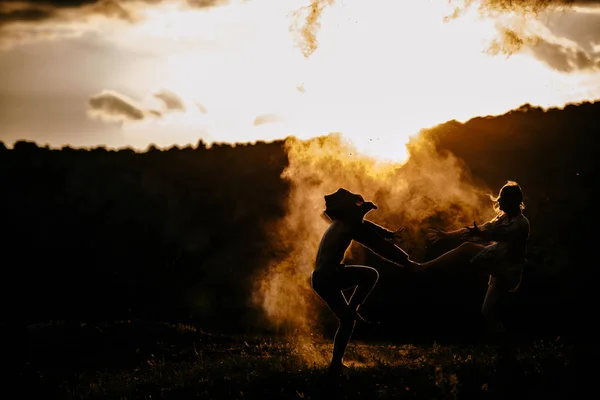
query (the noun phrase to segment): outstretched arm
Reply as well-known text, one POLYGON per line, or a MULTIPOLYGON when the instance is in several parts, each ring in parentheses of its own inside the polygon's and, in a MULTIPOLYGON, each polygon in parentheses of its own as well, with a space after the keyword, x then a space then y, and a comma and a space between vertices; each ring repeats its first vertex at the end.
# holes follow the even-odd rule
POLYGON ((445 231, 438 229, 432 229, 434 228, 430 229, 429 228, 428 239, 435 243, 441 240, 454 239, 461 240, 465 240, 469 238, 470 233, 467 228, 462 228, 457 230, 451 231, 445 231))
POLYGON ((479 227, 474 223, 473 228, 467 228, 472 236, 476 236, 487 241, 509 241, 522 239, 526 239, 529 233, 529 227, 527 221, 514 220, 507 224, 497 224, 487 223, 479 227))
POLYGON ((444 233, 446 233, 448 238, 453 239, 465 239, 469 232, 467 228, 462 228, 452 231, 448 231, 444 233))
MULTIPOLYGON (((429 229, 428 239, 435 243, 441 240, 451 239, 456 240, 463 241, 467 241, 471 239, 475 236, 479 237, 485 240, 485 238, 474 234, 472 228, 464 227, 459 229, 451 231, 445 231, 438 229, 429 229)), ((491 222, 486 222, 479 227, 480 230, 486 230, 495 225, 491 222)))
POLYGON ((386 239, 394 239, 394 232, 389 230, 383 227, 368 220, 363 220, 362 225, 363 230, 370 235, 374 236, 378 235, 386 239))

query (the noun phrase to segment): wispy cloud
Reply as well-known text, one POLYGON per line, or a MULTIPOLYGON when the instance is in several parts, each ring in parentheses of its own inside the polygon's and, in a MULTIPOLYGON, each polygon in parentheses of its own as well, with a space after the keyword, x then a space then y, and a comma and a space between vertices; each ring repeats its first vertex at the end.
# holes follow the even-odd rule
POLYGON ((140 121, 150 116, 158 117, 162 116, 160 112, 155 110, 146 110, 129 97, 115 91, 105 90, 93 96, 89 99, 88 104, 89 108, 87 113, 93 118, 98 118, 107 121, 140 121))
POLYGON ((275 123, 281 121, 281 117, 279 115, 275 114, 262 114, 258 116, 254 119, 253 125, 256 126, 271 123, 275 123))
POLYGON ((129 23, 135 23, 144 20, 144 10, 170 3, 179 4, 183 7, 196 8, 208 8, 227 4, 228 0, 70 0, 66 1, 52 0, 3 0, 0 4, 0 48, 9 48, 15 44, 31 41, 77 35, 92 27, 88 25, 92 20, 100 18, 129 23))
POLYGON ((154 97, 162 101, 167 111, 185 111, 186 107, 183 101, 173 92, 166 89, 163 89, 153 94, 154 97))

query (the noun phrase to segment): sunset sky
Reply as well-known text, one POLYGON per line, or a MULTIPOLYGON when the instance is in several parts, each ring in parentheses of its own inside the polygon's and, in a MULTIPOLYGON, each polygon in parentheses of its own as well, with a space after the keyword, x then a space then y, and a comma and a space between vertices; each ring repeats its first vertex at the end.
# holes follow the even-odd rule
POLYGON ((493 13, 494 0, 476 4, 489 6, 490 13, 475 5, 454 19, 446 20, 458 2, 443 0, 334 0, 316 2, 311 26, 308 0, 170 0, 5 1, 0 2, 0 139, 8 146, 23 139, 54 147, 65 145, 145 148, 152 143, 161 146, 190 143, 271 140, 292 135, 307 138, 339 131, 365 153, 395 159, 403 157, 406 138, 421 129, 452 119, 463 121, 478 115, 500 114, 526 103, 547 107, 600 98, 600 6, 597 1, 575 1, 571 7, 550 7, 534 15, 522 15, 521 10, 493 13), (301 29, 311 29, 319 43, 312 53, 307 52, 301 29))

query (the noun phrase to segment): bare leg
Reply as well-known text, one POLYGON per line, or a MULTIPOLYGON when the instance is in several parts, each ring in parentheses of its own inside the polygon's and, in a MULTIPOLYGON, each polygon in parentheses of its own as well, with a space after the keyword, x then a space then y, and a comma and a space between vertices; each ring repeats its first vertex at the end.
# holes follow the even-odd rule
POLYGON ((465 242, 457 247, 428 262, 420 263, 420 266, 425 269, 444 267, 460 262, 465 262, 480 252, 485 246, 471 242, 465 242))
POLYGON ((499 313, 500 302, 502 297, 508 293, 492 283, 488 287, 481 311, 485 323, 486 333, 493 345, 497 346, 499 355, 501 362, 510 362, 515 361, 516 355, 514 345, 510 339, 510 336, 501 320, 499 313))
POLYGON ((343 276, 342 280, 342 284, 349 284, 349 287, 357 285, 356 289, 351 297, 349 304, 350 311, 357 311, 372 291, 378 280, 379 276, 378 272, 374 268, 361 266, 347 266, 342 271, 343 276))
POLYGON ((497 306, 502 294, 501 290, 497 288, 495 284, 491 283, 488 287, 482 307, 481 312, 486 324, 486 328, 489 333, 495 339, 501 338, 505 335, 506 331, 498 315, 497 306))
POLYGON ((343 366, 343 358, 355 326, 357 318, 361 318, 357 312, 374 287, 378 279, 378 274, 376 270, 370 267, 354 266, 343 268, 336 276, 336 281, 331 283, 324 288, 320 287, 315 288, 318 294, 325 302, 338 319, 339 323, 334 339, 333 353, 330 368, 334 372, 338 372, 343 366), (355 291, 352 296, 349 303, 348 303, 341 290, 357 286, 355 291))
POLYGON ((342 291, 334 288, 335 289, 321 290, 317 292, 338 319, 339 325, 334 337, 332 358, 330 368, 337 371, 343 367, 343 358, 355 326, 355 319, 345 298, 342 291))
POLYGON ((356 322, 354 319, 346 318, 341 320, 339 326, 337 330, 334 338, 332 359, 331 361, 330 368, 335 372, 339 371, 343 366, 343 357, 344 355, 354 329, 356 322))

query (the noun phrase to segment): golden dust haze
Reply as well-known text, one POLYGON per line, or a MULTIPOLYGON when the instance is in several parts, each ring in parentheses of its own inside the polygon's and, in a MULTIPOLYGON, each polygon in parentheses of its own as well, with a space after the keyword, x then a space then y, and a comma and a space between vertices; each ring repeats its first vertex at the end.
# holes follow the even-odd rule
POLYGON ((325 7, 333 4, 334 0, 315 0, 317 1, 312 1, 310 5, 303 7, 294 13, 295 20, 290 30, 300 35, 300 40, 298 40, 297 44, 305 57, 309 57, 318 48, 317 31, 320 25, 320 17, 325 7), (303 23, 302 25, 302 19, 304 19, 303 23))
MULTIPOLYGON (((378 204, 379 209, 370 212, 366 217, 391 229, 406 226, 405 235, 423 244, 429 218, 436 218, 440 227, 463 226, 473 221, 490 218, 492 211, 488 197, 482 194, 491 192, 486 188, 478 187, 472 182, 460 161, 451 155, 441 155, 423 138, 415 139, 409 144, 410 158, 406 163, 385 163, 357 153, 339 134, 303 141, 291 138, 285 143, 290 163, 281 176, 291 184, 286 216, 272 228, 272 245, 284 255, 266 267, 258 281, 255 292, 255 301, 263 308, 268 319, 273 325, 290 334, 298 344, 298 352, 311 362, 324 362, 321 355, 310 346, 312 336, 321 334, 317 310, 324 305, 312 291, 309 281, 321 237, 329 223, 323 216, 324 204, 323 196, 342 187, 359 193, 378 204)), ((345 254, 356 263, 362 262, 359 247, 345 254)), ((418 249, 406 248, 410 255, 418 257, 418 249)))
MULTIPOLYGON (((474 183, 460 161, 450 154, 439 154, 421 134, 413 136, 407 146, 410 157, 399 157, 401 142, 395 145, 396 161, 382 161, 381 157, 365 155, 356 140, 349 140, 339 133, 327 136, 304 141, 292 138, 285 142, 290 164, 281 176, 291 184, 286 216, 272 228, 272 244, 282 255, 268 265, 257 281, 254 299, 263 309, 270 323, 291 335, 298 345, 298 353, 311 362, 325 363, 324 357, 311 346, 311 337, 321 334, 317 310, 325 306, 310 287, 310 278, 321 236, 327 228, 329 221, 321 216, 324 206, 323 196, 342 187, 359 193, 380 206, 370 213, 366 217, 391 229, 406 226, 405 234, 418 246, 404 249, 413 257, 419 258, 419 250, 424 243, 425 232, 433 219, 440 228, 456 228, 477 221, 487 220, 494 215, 488 196, 493 191, 474 183)), ((493 18, 484 34, 490 40, 480 49, 485 53, 495 55, 502 53, 511 55, 543 38, 540 30, 533 29, 526 19, 550 7, 570 5, 570 1, 451 1, 452 11, 444 16, 447 22, 462 18, 474 9, 481 19, 493 18)), ((301 40, 297 45, 306 59, 316 56, 319 48, 319 35, 327 7, 333 6, 334 1, 315 1, 294 14, 296 18, 303 14, 303 25, 292 25, 301 40)), ((355 263, 361 263, 360 246, 353 246, 345 257, 355 263)), ((402 145, 409 141, 405 135, 402 145)))

